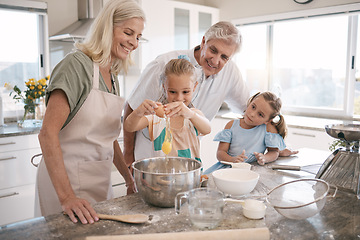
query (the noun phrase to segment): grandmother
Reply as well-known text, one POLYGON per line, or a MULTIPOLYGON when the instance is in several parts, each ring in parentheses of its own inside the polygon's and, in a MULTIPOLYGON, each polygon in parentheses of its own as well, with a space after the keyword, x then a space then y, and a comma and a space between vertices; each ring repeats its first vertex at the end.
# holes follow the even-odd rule
POLYGON ((112 198, 111 175, 111 168, 113 163, 126 180, 128 187, 128 193, 135 191, 134 182, 131 174, 124 161, 122 152, 117 141, 121 128, 121 117, 124 101, 119 95, 119 83, 116 77, 120 72, 126 73, 130 59, 130 53, 137 48, 144 28, 145 16, 143 11, 135 1, 131 0, 109 0, 95 20, 84 42, 76 44, 77 50, 64 58, 53 70, 47 92, 47 107, 39 137, 43 157, 38 168, 37 183, 37 201, 43 216, 64 211, 73 222, 78 222, 77 218, 84 224, 100 220, 91 205, 97 202, 112 198))

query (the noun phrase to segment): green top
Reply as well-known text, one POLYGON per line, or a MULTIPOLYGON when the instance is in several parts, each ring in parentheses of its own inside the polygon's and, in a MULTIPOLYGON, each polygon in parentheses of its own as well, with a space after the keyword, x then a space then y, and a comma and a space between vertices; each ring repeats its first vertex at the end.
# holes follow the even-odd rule
MULTIPOLYGON (((52 91, 56 89, 60 89, 66 94, 68 101, 70 109, 70 113, 63 127, 65 127, 76 114, 82 105, 84 103, 92 88, 93 72, 93 63, 91 59, 85 54, 79 50, 68 54, 62 61, 57 64, 52 73, 49 84, 46 90, 46 105, 48 102, 49 98, 52 91)), ((100 79, 99 88, 100 90, 106 92, 110 92, 107 87, 100 73, 99 74, 100 79)), ((119 83, 117 77, 114 78, 117 94, 112 88, 111 93, 119 95, 119 83)))

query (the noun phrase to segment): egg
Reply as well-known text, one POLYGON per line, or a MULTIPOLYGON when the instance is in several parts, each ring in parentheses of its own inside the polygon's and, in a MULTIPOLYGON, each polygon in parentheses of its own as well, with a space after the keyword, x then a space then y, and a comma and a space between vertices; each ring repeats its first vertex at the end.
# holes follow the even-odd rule
POLYGON ((171 151, 172 147, 171 142, 164 141, 162 146, 162 150, 167 156, 171 151))
POLYGON ((159 105, 158 108, 154 109, 155 113, 158 117, 163 118, 165 117, 165 111, 163 105, 159 105))

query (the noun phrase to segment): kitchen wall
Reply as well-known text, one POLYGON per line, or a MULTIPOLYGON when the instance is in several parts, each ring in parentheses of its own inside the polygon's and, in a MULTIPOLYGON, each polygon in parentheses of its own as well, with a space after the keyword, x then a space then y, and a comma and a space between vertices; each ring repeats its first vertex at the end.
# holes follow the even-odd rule
MULTIPOLYGON (((180 2, 186 2, 215 7, 220 9, 220 20, 230 20, 240 18, 274 14, 295 11, 332 6, 354 3, 359 3, 359 0, 314 0, 310 3, 304 5, 295 3, 293 0, 218 0, 183 0, 180 2)), ((64 0, 60 1, 56 0, 34 0, 36 1, 47 2, 48 6, 49 36, 54 34, 77 20, 77 0, 64 0)), ((141 0, 145 2, 150 0, 141 0)))

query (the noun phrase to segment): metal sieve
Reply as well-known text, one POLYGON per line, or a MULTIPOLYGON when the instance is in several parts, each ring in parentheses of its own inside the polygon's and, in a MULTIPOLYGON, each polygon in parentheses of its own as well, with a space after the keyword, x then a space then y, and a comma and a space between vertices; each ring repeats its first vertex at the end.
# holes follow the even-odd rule
POLYGON ((337 187, 335 187, 334 193, 330 196, 329 193, 331 186, 326 182, 320 179, 299 179, 293 181, 287 182, 277 186, 270 191, 267 195, 266 200, 277 212, 286 217, 292 219, 305 219, 313 216, 320 212, 323 208, 326 202, 328 196, 335 197, 337 191, 337 187))

